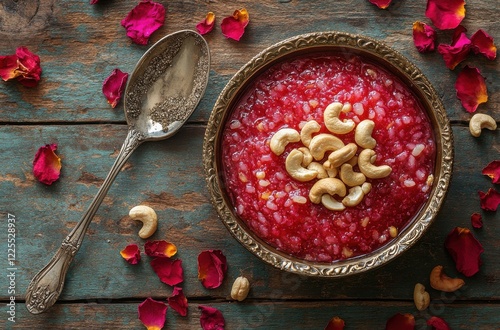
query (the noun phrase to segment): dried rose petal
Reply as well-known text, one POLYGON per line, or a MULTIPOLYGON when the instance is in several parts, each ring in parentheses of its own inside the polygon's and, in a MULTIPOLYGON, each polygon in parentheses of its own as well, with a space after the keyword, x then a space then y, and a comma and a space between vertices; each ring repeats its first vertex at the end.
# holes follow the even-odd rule
POLYGON ((121 255, 128 263, 133 265, 138 263, 141 260, 139 248, 137 244, 129 244, 122 250, 120 252, 121 255))
POLYGON ((155 300, 151 298, 148 298, 140 304, 139 303, 138 310, 138 318, 144 325, 148 330, 159 330, 163 328, 165 321, 168 307, 165 303, 155 300))
POLYGON ((375 5, 379 8, 381 9, 385 9, 389 6, 392 1, 393 0, 369 0, 369 2, 375 5))
POLYGON ((168 303, 171 308, 178 312, 181 316, 185 316, 187 315, 188 307, 188 302, 182 290, 182 288, 178 287, 174 287, 174 289, 171 297, 168 298, 168 303))
POLYGON ((196 28, 200 34, 204 35, 212 31, 214 27, 215 23, 215 14, 212 12, 208 12, 205 19, 197 24, 196 28))
POLYGON ((340 317, 336 316, 329 321, 329 322, 325 328, 325 330, 343 330, 345 326, 345 322, 340 317))
POLYGON ((450 328, 447 322, 446 322, 441 318, 436 316, 432 316, 431 318, 427 320, 427 325, 431 326, 433 330, 450 330, 450 328))
POLYGON ((91 5, 98 3, 99 0, 90 0, 90 4, 93 4, 91 5))
POLYGON ((481 208, 487 211, 496 211, 500 202, 500 193, 491 187, 486 193, 485 193, 481 191, 477 192, 479 193, 481 208))
POLYGON ((491 162, 482 170, 482 174, 485 175, 489 176, 492 180, 492 182, 496 184, 500 184, 500 160, 495 160, 491 162))
POLYGON ((0 56, 0 77, 5 81, 18 77, 21 73, 18 69, 18 59, 16 55, 8 55, 6 56, 0 56))
POLYGON ((150 262, 151 266, 162 282, 171 286, 174 286, 182 282, 183 282, 183 275, 182 260, 178 259, 173 260, 169 258, 157 257, 150 262))
POLYGON ((481 228, 482 228, 483 224, 482 220, 482 216, 478 213, 473 213, 471 216, 471 223, 473 227, 478 229, 481 228))
POLYGON ((457 270, 466 276, 470 277, 477 273, 481 264, 481 260, 480 255, 484 250, 480 242, 476 239, 468 228, 464 228, 456 227, 450 232, 445 241, 445 246, 448 251, 455 262, 457 270))
POLYGON ((245 31, 245 29, 249 22, 249 15, 246 9, 244 8, 235 11, 232 16, 225 17, 222 21, 221 25, 221 29, 223 34, 226 38, 229 38, 234 40, 239 41, 243 35, 245 31))
POLYGON ((413 37, 414 43, 418 51, 422 53, 434 51, 435 45, 436 33, 432 27, 420 21, 413 22, 413 37))
POLYGON ((169 258, 173 256, 177 253, 177 247, 172 243, 168 242, 164 240, 160 240, 156 241, 150 241, 146 242, 144 247, 146 255, 153 257, 167 257, 169 258))
POLYGON ((201 281, 202 285, 206 288, 212 289, 220 286, 221 285, 227 270, 227 263, 226 258, 220 250, 208 250, 200 253, 198 257, 198 277, 201 281))
POLYGON ((125 88, 128 77, 128 73, 125 73, 117 68, 112 71, 112 72, 104 81, 102 87, 102 91, 111 107, 114 109, 120 100, 123 92, 125 88))
POLYGON ((209 306, 200 305, 197 307, 201 310, 200 323, 203 330, 223 330, 225 326, 225 321, 223 316, 221 312, 217 309, 209 306))
POLYGON ((472 48, 475 53, 480 53, 490 60, 495 60, 496 56, 497 49, 495 45, 492 37, 483 30, 481 29, 474 33, 471 37, 472 48))
POLYGON ((16 49, 16 54, 14 55, 0 56, 0 77, 5 81, 16 78, 20 83, 26 87, 35 87, 39 82, 42 71, 40 64, 40 57, 31 52, 25 47, 20 47, 16 49))
POLYGON ((50 185, 58 179, 60 175, 61 166, 61 159, 55 154, 55 150, 57 150, 57 144, 47 144, 47 145, 40 147, 35 155, 33 162, 33 173, 36 178, 41 182, 45 184, 50 185))
POLYGON ((453 29, 457 27, 465 17, 465 0, 428 0, 425 14, 432 22, 437 28, 442 30, 449 29, 453 29))
POLYGON ((476 111, 479 104, 487 102, 488 96, 485 80, 478 69, 473 67, 466 65, 458 75, 455 86, 457 96, 460 100, 464 108, 470 113, 472 113, 476 111))
POLYGON ((387 321, 385 330, 413 330, 415 326, 415 320, 413 315, 409 313, 404 314, 398 313, 393 316, 387 321))
POLYGON ((460 25, 455 31, 451 45, 443 44, 438 45, 438 51, 442 56, 444 60, 447 67, 452 70, 461 62, 466 58, 470 51, 472 45, 470 39, 466 35, 466 30, 460 25))
POLYGON ((145 45, 147 44, 152 33, 154 32, 164 24, 166 10, 162 4, 147 0, 141 2, 129 12, 127 16, 121 21, 121 25, 126 28, 128 37, 134 42, 141 45, 145 45))

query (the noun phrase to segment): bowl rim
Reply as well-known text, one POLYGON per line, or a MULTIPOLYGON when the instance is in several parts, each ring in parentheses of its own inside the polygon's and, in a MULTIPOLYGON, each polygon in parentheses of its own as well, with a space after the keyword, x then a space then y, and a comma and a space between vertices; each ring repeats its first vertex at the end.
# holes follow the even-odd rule
POLYGON ((436 217, 446 195, 451 178, 453 165, 453 135, 448 117, 441 101, 429 80, 425 76, 416 66, 400 53, 380 41, 361 35, 335 31, 302 34, 284 40, 270 46, 259 53, 237 71, 222 90, 214 105, 205 133, 203 147, 203 162, 210 199, 220 218, 232 235, 247 249, 266 263, 282 270, 303 275, 325 277, 341 277, 367 271, 378 267, 392 260, 415 244, 428 228, 436 217), (384 69, 399 77, 413 92, 420 100, 431 122, 435 136, 436 154, 433 187, 426 203, 412 220, 400 232, 397 237, 370 253, 329 263, 316 262, 300 259, 277 250, 255 235, 235 213, 223 188, 222 176, 216 156, 218 152, 225 120, 250 81, 272 65, 287 58, 326 50, 347 51, 366 56, 384 65, 384 69))

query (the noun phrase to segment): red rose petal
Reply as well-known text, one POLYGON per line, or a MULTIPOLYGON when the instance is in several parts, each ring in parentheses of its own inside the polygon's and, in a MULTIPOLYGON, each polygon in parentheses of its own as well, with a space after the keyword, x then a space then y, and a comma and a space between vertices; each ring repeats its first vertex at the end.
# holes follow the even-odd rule
POLYGON ((345 326, 345 322, 340 317, 336 316, 329 321, 329 322, 325 328, 325 330, 343 330, 345 326))
POLYGON ((213 30, 215 23, 215 14, 212 12, 208 12, 205 19, 197 24, 196 28, 201 35, 204 35, 208 33, 213 30))
POLYGON ((33 162, 33 173, 36 179, 45 184, 50 185, 58 179, 60 175, 61 166, 61 159, 56 155, 54 151, 57 150, 57 144, 47 144, 47 145, 40 147, 35 155, 33 162))
POLYGON ((418 21, 413 23, 413 37, 414 43, 418 51, 422 53, 434 51, 435 45, 436 33, 432 27, 422 22, 418 21))
POLYGON ((22 74, 21 73, 18 69, 18 61, 17 55, 9 55, 5 56, 0 56, 0 77, 5 81, 7 81, 17 77, 22 74))
POLYGON ((481 208, 487 211, 496 211, 500 202, 500 193, 491 187, 486 193, 479 191, 480 202, 481 208))
POLYGON ((25 47, 20 47, 16 49, 16 54, 18 58, 19 70, 21 71, 21 75, 17 78, 20 83, 26 87, 34 87, 38 84, 42 72, 40 64, 40 58, 35 54, 31 52, 25 47))
POLYGON ((207 306, 201 305, 197 307, 201 310, 200 324, 203 330, 223 330, 225 326, 225 321, 223 316, 221 312, 215 308, 207 306))
POLYGON ((129 12, 127 16, 121 21, 121 25, 126 28, 128 37, 134 42, 141 45, 145 45, 147 44, 152 33, 154 32, 164 24, 166 10, 162 4, 147 0, 141 2, 129 12))
POLYGON ((123 92, 125 88, 128 77, 128 73, 124 73, 117 68, 113 70, 111 74, 104 80, 102 87, 102 91, 111 107, 115 108, 121 98, 123 92))
POLYGON ((466 31, 463 27, 459 26, 455 32, 451 45, 443 44, 438 45, 438 51, 442 56, 444 60, 447 67, 452 70, 461 62, 466 58, 470 51, 472 45, 470 39, 466 36, 465 31, 466 31))
POLYGON ((375 5, 379 8, 381 9, 385 9, 389 6, 392 1, 393 0, 369 0, 369 2, 375 5))
POLYGON ((472 113, 476 111, 479 104, 487 102, 488 96, 485 80, 478 69, 473 67, 466 65, 458 75, 455 86, 457 96, 468 113, 472 113))
POLYGON ((471 223, 473 227, 478 229, 482 228, 483 224, 482 220, 482 216, 478 213, 473 213, 471 216, 471 223))
POLYGON ((447 29, 453 29, 457 27, 465 17, 465 0, 428 0, 425 14, 432 22, 436 27, 442 30, 447 29))
POLYGON ((146 242, 144 247, 146 255, 153 257, 167 257, 169 258, 173 256, 177 253, 177 247, 172 243, 168 242, 164 240, 160 240, 156 241, 150 241, 146 242))
POLYGON ((387 321, 385 330, 413 330, 415 327, 415 320, 413 315, 409 313, 405 314, 398 313, 393 316, 387 321))
POLYGON ((244 33, 245 29, 249 22, 249 15, 246 9, 242 7, 242 9, 234 11, 233 16, 226 17, 222 20, 221 27, 222 32, 225 37, 238 41, 240 40, 244 33))
POLYGON ((128 263, 133 265, 138 263, 141 260, 139 248, 137 244, 129 244, 121 251, 120 252, 121 255, 128 263))
POLYGON ((163 328, 165 321, 168 307, 165 303, 158 301, 152 299, 152 298, 148 298, 138 306, 138 318, 144 325, 148 330, 159 330, 163 328))
POLYGON ((496 184, 500 184, 500 160, 495 160, 491 162, 482 170, 482 174, 485 175, 489 176, 492 180, 492 182, 496 184))
POLYGON ((481 29, 474 33, 471 37, 472 48, 475 53, 480 53, 490 60, 495 60, 496 56, 497 49, 495 45, 492 37, 483 30, 481 29))
POLYGON ((182 260, 179 259, 173 260, 169 258, 158 257, 158 258, 153 259, 150 263, 153 269, 163 283, 173 286, 183 282, 183 275, 182 260))
POLYGON ((208 250, 200 253, 198 257, 198 277, 201 281, 202 285, 206 288, 211 289, 219 287, 221 285, 227 270, 227 263, 226 258, 220 250, 208 250))
POLYGON ((433 330, 450 330, 450 328, 447 322, 446 322, 441 318, 436 316, 432 316, 428 321, 427 319, 427 325, 431 326, 433 330))
POLYGON ((481 264, 481 260, 480 255, 484 250, 480 242, 476 239, 468 228, 464 228, 456 227, 450 232, 445 241, 445 246, 448 251, 455 262, 457 270, 466 276, 470 277, 477 273, 481 264))
POLYGON ((186 316, 187 315, 188 307, 188 302, 182 290, 182 288, 178 287, 174 287, 174 289, 171 297, 168 298, 168 305, 182 316, 186 316))
POLYGON ((90 4, 93 4, 91 5, 98 3, 99 0, 90 0, 90 4))

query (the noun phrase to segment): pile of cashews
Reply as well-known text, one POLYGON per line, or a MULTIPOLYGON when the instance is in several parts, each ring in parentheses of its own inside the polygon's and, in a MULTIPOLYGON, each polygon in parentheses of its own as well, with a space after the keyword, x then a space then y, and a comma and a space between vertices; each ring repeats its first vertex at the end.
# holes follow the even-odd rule
POLYGON ((288 154, 285 164, 286 170, 291 177, 302 182, 318 179, 311 188, 309 194, 309 199, 312 203, 321 204, 328 209, 334 211, 341 211, 348 207, 353 207, 359 204, 371 189, 371 184, 366 179, 377 179, 387 177, 393 169, 387 165, 374 166, 376 158, 375 147, 377 142, 372 136, 375 123, 371 120, 364 120, 357 124, 351 119, 340 120, 339 116, 341 112, 347 113, 353 108, 347 103, 334 102, 327 106, 323 113, 325 126, 331 134, 327 133, 313 134, 321 132, 321 125, 315 120, 308 121, 299 132, 292 128, 284 128, 277 131, 272 137, 269 145, 272 152, 278 156, 284 153, 287 144, 301 141, 304 146, 293 150, 288 154), (345 145, 337 136, 349 133, 354 130, 355 143, 345 145), (353 167, 358 165, 360 172, 354 172, 353 167), (330 152, 325 162, 319 163, 324 160, 326 152, 330 152), (341 202, 335 199, 335 196, 343 198, 341 202), (359 147, 364 149, 356 156, 359 147))

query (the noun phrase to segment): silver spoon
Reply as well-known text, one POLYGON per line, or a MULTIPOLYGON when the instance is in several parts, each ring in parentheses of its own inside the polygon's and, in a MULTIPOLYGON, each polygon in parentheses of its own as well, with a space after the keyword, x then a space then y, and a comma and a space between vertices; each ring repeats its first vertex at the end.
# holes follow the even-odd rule
POLYGON ((119 154, 110 171, 88 209, 76 226, 66 238, 48 264, 35 275, 28 288, 26 295, 26 306, 30 313, 37 314, 46 311, 55 303, 63 289, 65 277, 70 264, 81 245, 86 231, 92 219, 118 173, 132 153, 142 142, 160 140, 169 138, 179 130, 195 109, 204 93, 208 81, 210 62, 210 55, 207 43, 198 33, 186 29, 166 36, 153 45, 140 59, 130 77, 125 90, 124 107, 129 130, 119 154))

